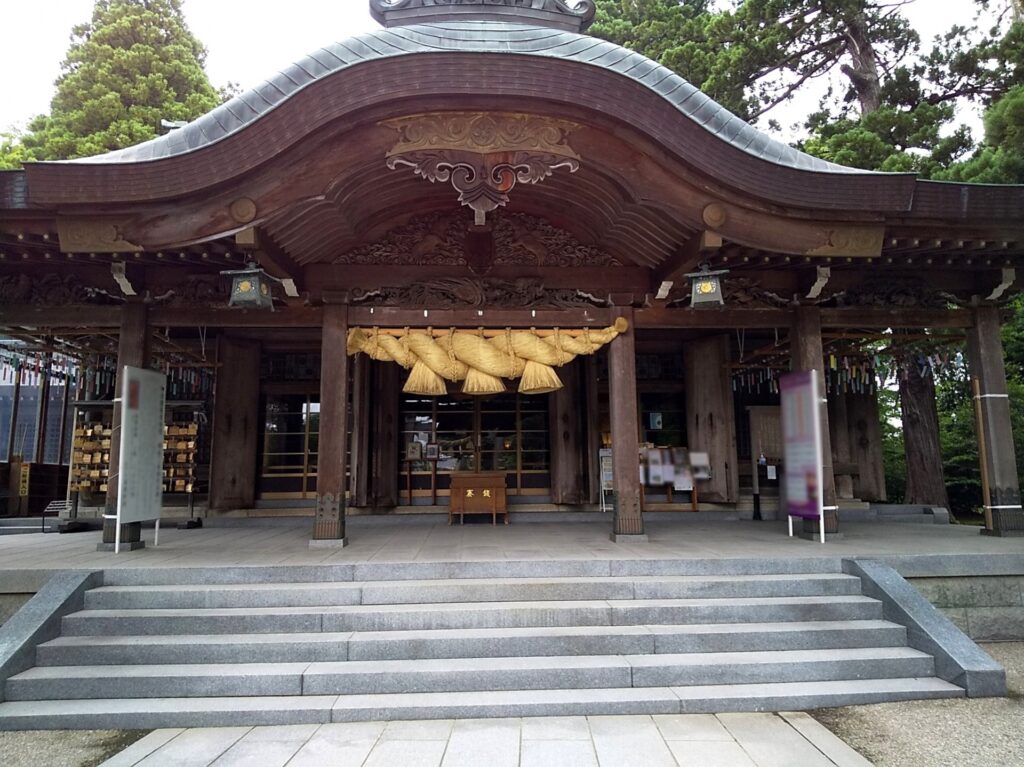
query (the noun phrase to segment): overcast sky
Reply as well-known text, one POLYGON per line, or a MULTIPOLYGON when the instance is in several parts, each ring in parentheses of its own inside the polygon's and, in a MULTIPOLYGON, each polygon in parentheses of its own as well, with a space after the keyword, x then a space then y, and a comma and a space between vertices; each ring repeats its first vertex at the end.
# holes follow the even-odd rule
MULTIPOLYGON (((184 9, 191 29, 209 50, 207 69, 215 88, 232 81, 245 88, 254 86, 278 70, 326 44, 378 26, 369 16, 367 0, 200 0, 185 0, 184 9)), ((3 3, 4 41, 0 48, 0 131, 13 127, 22 127, 34 116, 48 111, 61 62, 67 50, 71 27, 89 19, 94 0, 35 0, 3 3)), ((915 0, 904 10, 926 42, 954 23, 970 23, 973 3, 968 0, 915 0)), ((816 107, 816 97, 810 94, 796 106, 769 114, 784 124, 798 122, 806 111, 816 107)))

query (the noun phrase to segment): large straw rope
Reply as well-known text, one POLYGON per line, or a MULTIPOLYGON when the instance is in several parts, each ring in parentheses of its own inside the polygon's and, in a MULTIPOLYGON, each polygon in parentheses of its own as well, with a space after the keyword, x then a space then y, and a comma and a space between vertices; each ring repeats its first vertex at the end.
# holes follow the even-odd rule
POLYGON ((409 330, 352 328, 348 334, 347 350, 350 355, 364 353, 376 360, 393 361, 413 371, 405 388, 407 392, 435 395, 447 392, 443 380, 464 382, 463 391, 472 395, 504 391, 503 379, 522 378, 519 389, 525 393, 540 393, 562 387, 554 368, 567 364, 580 355, 591 355, 629 328, 628 322, 620 317, 614 325, 603 329, 561 330, 542 331, 532 330, 409 330))

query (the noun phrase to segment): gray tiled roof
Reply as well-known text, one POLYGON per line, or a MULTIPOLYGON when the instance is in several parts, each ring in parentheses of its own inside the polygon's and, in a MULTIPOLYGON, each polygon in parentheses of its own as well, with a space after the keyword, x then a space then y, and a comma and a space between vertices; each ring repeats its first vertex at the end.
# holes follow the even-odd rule
POLYGON ((517 56, 547 57, 601 67, 642 83, 674 106, 682 115, 733 146, 757 158, 788 167, 826 173, 866 173, 814 158, 767 136, 722 107, 672 71, 643 56, 615 44, 584 35, 555 29, 498 21, 453 21, 377 30, 320 49, 278 73, 259 86, 236 97, 184 127, 146 143, 102 155, 70 161, 81 164, 142 162, 180 155, 222 140, 274 109, 298 91, 327 76, 357 64, 394 57, 437 52, 494 52, 517 56))

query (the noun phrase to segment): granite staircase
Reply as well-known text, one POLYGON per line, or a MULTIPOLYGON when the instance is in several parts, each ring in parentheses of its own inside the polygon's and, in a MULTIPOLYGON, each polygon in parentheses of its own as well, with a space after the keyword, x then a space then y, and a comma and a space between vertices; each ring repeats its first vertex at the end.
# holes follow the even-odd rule
POLYGON ((143 728, 462 717, 787 710, 909 699, 963 696, 965 690, 936 678, 934 658, 907 646, 906 628, 883 620, 881 603, 862 594, 860 578, 843 574, 837 559, 768 563, 744 560, 347 565, 341 568, 231 568, 200 570, 108 570, 103 586, 86 592, 85 609, 64 617, 61 636, 38 646, 36 666, 7 680, 0 709, 0 729, 73 728, 143 728))

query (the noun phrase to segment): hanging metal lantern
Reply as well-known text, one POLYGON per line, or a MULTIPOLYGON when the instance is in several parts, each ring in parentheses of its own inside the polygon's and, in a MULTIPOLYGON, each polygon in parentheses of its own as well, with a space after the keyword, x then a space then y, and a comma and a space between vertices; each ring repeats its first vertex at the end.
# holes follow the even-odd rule
POLYGON ((709 264, 705 263, 700 266, 700 271, 685 275, 690 279, 692 291, 691 298, 691 307, 712 306, 720 306, 725 304, 719 277, 729 272, 726 270, 710 271, 709 264))
POLYGON ((222 271, 221 275, 232 276, 232 286, 229 301, 229 307, 236 308, 246 308, 274 310, 272 290, 272 278, 254 262, 250 262, 244 270, 222 271))

